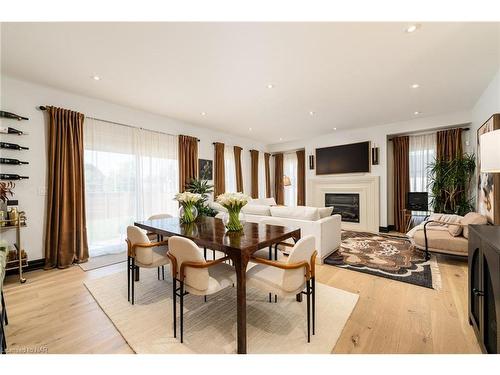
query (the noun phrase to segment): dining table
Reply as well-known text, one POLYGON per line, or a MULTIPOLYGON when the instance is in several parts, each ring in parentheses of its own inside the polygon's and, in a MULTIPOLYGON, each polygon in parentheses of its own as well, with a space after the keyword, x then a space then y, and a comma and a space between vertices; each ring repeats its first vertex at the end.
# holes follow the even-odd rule
POLYGON ((193 240, 198 246, 223 252, 231 259, 234 266, 236 276, 237 308, 237 354, 247 354, 246 293, 246 276, 247 266, 254 252, 289 239, 299 240, 301 235, 300 228, 292 228, 284 226, 244 222, 242 231, 232 232, 226 230, 223 220, 213 217, 201 216, 191 223, 182 223, 179 217, 175 217, 156 220, 139 221, 134 223, 135 226, 162 237, 180 236, 193 240))

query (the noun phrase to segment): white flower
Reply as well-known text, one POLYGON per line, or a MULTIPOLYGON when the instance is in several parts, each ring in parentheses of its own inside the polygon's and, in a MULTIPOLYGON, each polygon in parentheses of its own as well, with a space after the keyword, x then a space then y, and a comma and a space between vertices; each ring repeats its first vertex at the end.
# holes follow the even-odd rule
POLYGON ((234 193, 226 192, 226 193, 219 195, 216 200, 217 202, 227 209, 231 209, 238 208, 240 209, 247 204, 250 199, 250 197, 242 193, 234 193))
POLYGON ((188 192, 182 192, 184 193, 180 193, 176 194, 174 199, 178 201, 182 204, 194 204, 197 202, 202 199, 202 198, 201 194, 194 193, 188 192))

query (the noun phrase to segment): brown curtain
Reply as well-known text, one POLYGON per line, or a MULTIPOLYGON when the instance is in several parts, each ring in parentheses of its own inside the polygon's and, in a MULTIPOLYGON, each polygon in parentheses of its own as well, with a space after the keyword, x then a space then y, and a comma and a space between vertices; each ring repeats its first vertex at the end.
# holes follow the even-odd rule
POLYGON ((259 193, 258 188, 259 188, 258 177, 259 173, 258 172, 258 165, 259 151, 257 150, 250 150, 251 158, 251 197, 253 198, 257 198, 259 197, 259 193))
POLYGON ((214 145, 215 152, 214 159, 214 195, 215 199, 218 195, 225 193, 225 177, 224 154, 224 144, 216 142, 214 145))
POLYGON ((305 206, 305 199, 306 195, 305 188, 305 150, 300 150, 296 152, 297 156, 297 161, 298 165, 297 172, 297 206, 305 206))
POLYGON ((241 154, 242 148, 238 146, 234 146, 234 151, 236 175, 236 186, 237 192, 243 192, 243 180, 242 171, 241 158, 241 154))
POLYGON ((462 147, 462 128, 457 128, 437 132, 437 160, 445 160, 449 161, 462 156, 463 152, 462 147))
POLYGON ((269 198, 271 197, 271 191, 270 164, 270 154, 268 153, 264 153, 265 168, 266 184, 266 197, 269 198))
POLYGON ((275 158, 275 200, 278 205, 284 205, 284 196, 283 173, 283 154, 279 153, 274 156, 275 158))
POLYGON ((48 139, 48 189, 45 237, 45 268, 66 268, 75 262, 80 263, 88 260, 88 247, 86 227, 84 160, 84 147, 83 132, 84 114, 56 107, 47 107, 49 120, 48 139))
POLYGON ((407 196, 410 188, 409 169, 409 137, 407 136, 393 138, 394 177, 394 211, 395 229, 399 232, 406 232, 407 220, 405 213, 407 202, 407 196))
POLYGON ((179 145, 178 149, 179 159, 179 192, 184 192, 186 184, 190 182, 193 178, 197 178, 198 174, 198 139, 194 137, 182 135, 179 135, 179 145))

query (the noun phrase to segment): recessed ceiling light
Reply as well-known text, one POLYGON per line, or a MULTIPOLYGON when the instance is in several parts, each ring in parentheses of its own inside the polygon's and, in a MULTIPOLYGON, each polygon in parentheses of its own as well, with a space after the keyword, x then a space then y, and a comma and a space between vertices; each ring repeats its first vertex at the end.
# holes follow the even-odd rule
POLYGON ((280 141, 284 140, 280 137, 279 140, 280 141))
POLYGON ((336 128, 335 126, 333 129, 334 131, 338 129, 336 128))
POLYGON ((98 81, 102 78, 98 77, 100 76, 95 75, 91 76, 92 79, 96 81, 98 81))
POLYGON ((419 115, 422 113, 420 111, 416 111, 415 110, 414 115, 419 115))
POLYGON ((412 33, 416 31, 416 30, 421 26, 417 24, 413 24, 411 25, 410 25, 405 29, 406 33, 412 33))
POLYGON ((249 131, 252 131, 252 128, 250 126, 249 131))
POLYGON ((270 89, 274 88, 274 85, 273 84, 269 84, 268 83, 267 88, 270 89))
POLYGON ((414 89, 418 88, 421 86, 417 83, 415 83, 410 86, 410 87, 414 89))
POLYGON ((310 111, 309 114, 310 116, 314 116, 315 114, 315 112, 314 111, 310 111))
POLYGON ((206 116, 207 113, 205 112, 201 112, 201 113, 202 116, 206 116))

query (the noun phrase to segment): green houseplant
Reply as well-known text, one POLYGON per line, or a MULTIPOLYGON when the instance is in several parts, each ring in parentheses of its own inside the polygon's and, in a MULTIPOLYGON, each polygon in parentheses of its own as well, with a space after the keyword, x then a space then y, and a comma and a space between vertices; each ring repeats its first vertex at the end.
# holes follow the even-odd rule
POLYGON ((209 206, 207 202, 209 194, 213 193, 213 185, 209 184, 206 179, 201 178, 199 179, 192 179, 186 186, 186 191, 193 193, 200 194, 202 198, 196 203, 196 207, 198 211, 198 216, 208 216, 213 217, 218 213, 209 206))
POLYGON ((434 212, 441 213, 464 215, 474 209, 473 201, 470 197, 471 182, 474 175, 475 167, 476 163, 474 154, 464 154, 463 156, 450 160, 439 160, 435 159, 428 167, 432 199, 431 202, 434 212))

